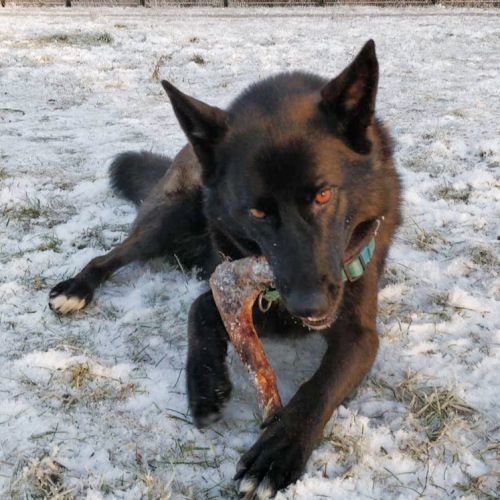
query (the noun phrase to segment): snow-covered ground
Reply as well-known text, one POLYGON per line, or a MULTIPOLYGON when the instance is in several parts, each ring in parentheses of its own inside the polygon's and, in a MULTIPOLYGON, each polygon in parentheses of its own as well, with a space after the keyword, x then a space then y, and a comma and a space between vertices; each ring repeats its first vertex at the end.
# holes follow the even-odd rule
MULTIPOLYGON (((334 77, 351 59, 370 36, 376 40, 381 69, 378 109, 397 139, 397 161, 405 183, 405 221, 392 252, 380 298, 381 351, 370 376, 349 402, 339 408, 325 430, 324 439, 313 455, 302 480, 277 496, 281 499, 383 499, 500 498, 500 17, 497 12, 436 9, 165 10, 139 9, 1 9, 0 16, 0 485, 0 498, 107 499, 236 498, 232 480, 237 459, 258 437, 258 415, 253 391, 236 355, 229 355, 235 390, 223 420, 201 433, 191 423, 185 394, 186 320, 188 307, 205 285, 161 262, 127 267, 102 287, 91 306, 74 317, 58 317, 47 308, 48 289, 124 239, 135 209, 109 192, 106 167, 115 153, 143 148, 173 154, 185 143, 157 77, 161 76, 211 104, 225 106, 250 82, 281 70, 303 69, 334 77)), ((285 401, 312 374, 324 348, 318 337, 281 343, 266 342, 270 360, 277 369, 285 401)))

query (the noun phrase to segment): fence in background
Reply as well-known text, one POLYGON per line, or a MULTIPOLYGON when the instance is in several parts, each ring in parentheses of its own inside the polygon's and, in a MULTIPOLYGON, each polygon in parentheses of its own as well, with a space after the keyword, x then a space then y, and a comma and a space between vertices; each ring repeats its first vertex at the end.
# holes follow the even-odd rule
POLYGON ((110 7, 118 6, 129 7, 153 7, 157 8, 168 7, 273 7, 286 7, 313 6, 322 7, 342 5, 378 6, 394 7, 442 5, 453 7, 473 7, 477 8, 500 7, 500 0, 0 0, 0 5, 4 7, 8 5, 51 7, 63 6, 110 7))

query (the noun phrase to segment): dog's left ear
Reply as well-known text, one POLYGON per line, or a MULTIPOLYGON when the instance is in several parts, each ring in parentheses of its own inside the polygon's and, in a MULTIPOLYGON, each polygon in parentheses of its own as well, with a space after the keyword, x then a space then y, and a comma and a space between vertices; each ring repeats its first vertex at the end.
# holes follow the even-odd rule
POLYGON ((375 49, 375 44, 373 40, 369 40, 351 64, 338 76, 329 82, 321 91, 322 105, 326 112, 334 117, 335 127, 346 140, 351 147, 362 154, 368 154, 372 145, 367 137, 366 130, 371 123, 374 115, 378 81, 379 69, 375 49))
POLYGON ((162 85, 169 97, 176 116, 185 134, 192 145, 197 156, 202 166, 203 172, 203 181, 207 182, 212 179, 216 172, 216 166, 214 156, 214 147, 218 144, 225 134, 227 130, 227 113, 217 107, 213 107, 183 93, 167 81, 163 80, 162 85))

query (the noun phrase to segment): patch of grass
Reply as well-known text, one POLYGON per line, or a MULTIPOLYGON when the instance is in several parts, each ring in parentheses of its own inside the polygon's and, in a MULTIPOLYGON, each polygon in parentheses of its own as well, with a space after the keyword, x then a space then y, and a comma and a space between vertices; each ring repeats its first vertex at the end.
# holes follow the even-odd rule
POLYGON ((114 40, 112 36, 106 32, 91 32, 89 33, 75 33, 71 34, 61 33, 56 33, 52 35, 41 37, 36 41, 43 44, 58 43, 56 44, 75 45, 99 46, 101 45, 112 44, 114 40))
POLYGON ((416 154, 416 155, 409 156, 403 159, 402 158, 403 167, 415 172, 428 171, 429 169, 429 164, 428 160, 424 155, 420 155, 416 154))
POLYGON ((50 236, 51 235, 46 235, 41 237, 44 241, 43 243, 39 245, 36 249, 38 251, 47 251, 51 250, 55 252, 56 253, 60 253, 61 251, 60 246, 62 242, 62 240, 61 240, 54 235, 50 236))
POLYGON ((324 438, 328 442, 333 446, 336 454, 340 462, 345 464, 354 458, 360 459, 363 454, 363 447, 361 442, 363 438, 363 435, 351 431, 355 428, 357 415, 353 413, 348 426, 342 424, 337 422, 337 416, 334 416, 331 428, 324 438))
POLYGON ((26 205, 18 207, 18 217, 21 219, 26 218, 33 219, 37 219, 42 215, 43 211, 40 200, 35 198, 35 199, 26 198, 26 205))
POLYGON ((190 61, 195 63, 199 65, 203 65, 207 64, 207 61, 199 54, 195 54, 191 57, 190 61))
POLYGON ((71 387, 78 389, 84 384, 93 379, 93 375, 91 374, 90 367, 88 363, 83 363, 81 364, 76 364, 69 368, 66 372, 69 377, 71 387))
MULTIPOLYGON (((145 392, 135 383, 106 375, 106 369, 100 365, 95 365, 88 362, 72 364, 62 369, 54 370, 49 370, 51 376, 45 381, 39 381, 33 380, 23 373, 18 381, 28 390, 32 391, 39 397, 45 400, 51 400, 58 401, 67 408, 104 402, 121 402, 134 395, 145 392)), ((66 337, 64 345, 72 347, 76 346, 76 350, 81 350, 77 345, 82 340, 76 337, 71 338, 66 337)), ((49 436, 51 432, 33 435, 32 439, 39 439, 49 436)), ((60 338, 56 347, 61 347, 60 338)))
POLYGON ((491 149, 492 148, 485 146, 487 147, 482 147, 479 153, 480 158, 484 159, 493 156, 495 153, 495 151, 491 149))
POLYGON ((157 81, 161 80, 160 79, 160 68, 173 58, 169 55, 163 55, 158 58, 158 59, 156 63, 152 74, 152 78, 157 81))
POLYGON ((457 110, 453 110, 451 114, 457 117, 461 118, 465 118, 469 115, 468 114, 467 110, 463 109, 455 109, 457 110))
POLYGON ((49 498, 55 500, 73 500, 74 496, 71 490, 64 485, 64 474, 68 469, 53 458, 46 455, 31 459, 27 462, 21 461, 16 467, 14 474, 15 480, 11 483, 9 492, 11 500, 24 500, 28 498, 34 500, 43 500, 49 498))
POLYGON ((73 183, 67 182, 63 182, 61 183, 56 183, 55 186, 60 189, 64 191, 68 191, 73 189, 75 186, 75 184, 73 183))
POLYGON ((105 250, 110 250, 110 245, 106 243, 105 239, 103 235, 104 225, 98 225, 89 229, 84 229, 81 235, 76 241, 72 242, 72 246, 74 246, 78 249, 81 249, 89 247, 98 248, 105 250))
POLYGON ((115 401, 122 401, 138 392, 137 384, 133 383, 127 383, 120 380, 104 376, 96 372, 94 368, 88 363, 78 363, 67 367, 62 375, 62 381, 64 385, 69 386, 68 390, 60 397, 65 405, 71 406, 82 402, 115 401))
POLYGON ((499 486, 499 482, 498 478, 493 477, 489 474, 476 477, 471 477, 469 482, 455 485, 462 492, 472 495, 477 499, 493 499, 497 500, 500 499, 499 486))
POLYGON ((445 242, 445 241, 441 234, 437 229, 433 228, 431 231, 421 230, 415 235, 414 240, 416 246, 421 250, 430 250, 436 253, 439 253, 433 246, 437 241, 445 242))
POLYGON ((467 186, 466 188, 460 189, 452 188, 454 187, 444 184, 436 189, 435 193, 436 199, 442 199, 454 201, 462 201, 460 202, 468 203, 472 190, 471 186, 467 186))
POLYGON ((479 310, 451 304, 450 301, 449 293, 436 293, 431 296, 432 300, 437 306, 443 308, 438 314, 444 318, 442 319, 450 320, 449 316, 445 313, 445 309, 451 309, 456 313, 464 315, 467 311, 478 312, 476 313, 486 314, 490 312, 486 310, 479 310))
POLYGON ((445 308, 449 306, 449 293, 436 293, 431 296, 432 302, 438 306, 439 307, 445 308))
POLYGON ((380 387, 391 392, 396 400, 408 406, 413 416, 416 417, 421 424, 426 434, 429 441, 436 441, 444 432, 450 423, 456 419, 462 417, 469 417, 476 413, 475 409, 468 405, 450 389, 437 386, 430 386, 422 384, 419 375, 409 376, 402 382, 394 387, 384 381, 380 380, 373 382, 380 387))
POLYGON ((486 246, 477 246, 472 250, 471 254, 471 258, 474 264, 483 267, 488 268, 492 268, 496 267, 500 265, 500 260, 496 253, 486 246))
POLYGON ((35 275, 33 280, 34 284, 34 288, 38 291, 40 291, 46 287, 46 279, 44 278, 39 275, 35 275))
POLYGON ((9 176, 5 167, 0 166, 0 181, 2 181, 9 177, 9 176))
POLYGON ((161 478, 152 476, 149 470, 147 473, 139 477, 139 481, 145 486, 146 490, 142 495, 142 498, 149 500, 168 500, 172 498, 171 486, 174 478, 173 476, 167 481, 165 481, 161 478))
POLYGON ((31 198, 26 196, 23 202, 15 205, 10 208, 4 208, 1 214, 9 219, 14 219, 18 220, 22 222, 26 222, 30 223, 33 219, 38 219, 46 214, 46 210, 42 207, 41 202, 38 198, 31 198))
POLYGON ((412 243, 421 250, 429 250, 438 253, 438 250, 434 246, 437 242, 446 243, 444 236, 435 228, 429 231, 424 228, 420 227, 416 221, 412 220, 414 227, 414 234, 412 238, 408 243, 412 243))
POLYGON ((37 61, 39 65, 47 65, 52 64, 55 62, 55 58, 49 55, 45 55, 45 56, 40 57, 37 61))
POLYGON ((7 225, 12 221, 18 222, 24 224, 28 230, 32 224, 45 226, 50 228, 65 220, 76 212, 74 207, 65 205, 60 198, 54 197, 48 201, 48 203, 43 204, 39 198, 33 197, 26 195, 22 201, 9 207, 0 207, 0 215, 7 219, 7 225))
POLYGON ((196 43, 200 40, 196 37, 191 37, 189 40, 190 43, 196 43))

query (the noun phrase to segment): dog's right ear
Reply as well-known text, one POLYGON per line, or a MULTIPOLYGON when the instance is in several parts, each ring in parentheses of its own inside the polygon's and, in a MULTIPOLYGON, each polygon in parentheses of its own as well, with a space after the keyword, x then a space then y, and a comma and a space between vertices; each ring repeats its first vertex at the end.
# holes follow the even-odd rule
POLYGON ((219 108, 210 106, 198 100, 183 93, 167 81, 163 80, 162 85, 169 97, 176 116, 183 130, 191 144, 203 168, 203 181, 207 182, 216 174, 216 166, 214 156, 214 147, 221 141, 227 130, 227 113, 219 108))

